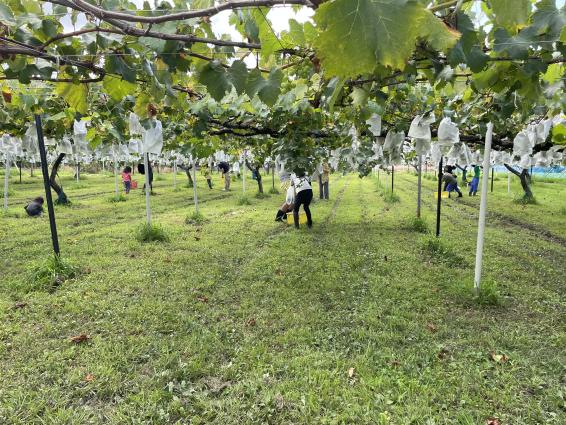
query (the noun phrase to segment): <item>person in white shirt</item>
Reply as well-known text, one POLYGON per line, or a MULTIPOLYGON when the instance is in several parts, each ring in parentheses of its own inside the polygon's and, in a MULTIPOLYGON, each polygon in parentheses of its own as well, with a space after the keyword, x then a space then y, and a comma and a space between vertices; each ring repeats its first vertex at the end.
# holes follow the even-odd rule
POLYGON ((295 174, 298 176, 292 179, 292 184, 295 189, 295 200, 293 209, 294 223, 296 228, 299 228, 299 209, 302 204, 307 217, 307 225, 310 229, 313 223, 312 222, 311 212, 309 207, 313 197, 313 191, 309 180, 305 172, 301 170, 295 174))
POLYGON ((294 195, 295 189, 291 184, 287 190, 285 202, 281 206, 276 215, 276 221, 283 221, 287 213, 293 210, 294 202, 294 195))

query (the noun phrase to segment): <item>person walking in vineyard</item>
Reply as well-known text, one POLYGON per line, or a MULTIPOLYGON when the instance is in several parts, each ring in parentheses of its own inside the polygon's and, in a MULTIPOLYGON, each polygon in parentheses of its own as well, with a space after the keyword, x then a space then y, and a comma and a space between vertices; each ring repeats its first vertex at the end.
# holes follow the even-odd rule
POLYGON ((132 169, 130 166, 126 166, 123 171, 122 174, 122 180, 126 194, 129 194, 131 187, 131 175, 132 169))
POLYGON ((449 192, 449 197, 452 192, 455 191, 458 193, 458 197, 462 197, 463 196, 461 191, 459 187, 458 188, 458 183, 457 179, 454 175, 449 172, 445 172, 442 178, 445 184, 445 190, 449 192))
POLYGON ((210 170, 208 166, 206 165, 204 165, 202 169, 202 172, 207 182, 209 189, 212 189, 212 179, 210 170))
POLYGON ((228 163, 224 161, 223 161, 218 164, 218 168, 222 171, 222 175, 224 179, 224 191, 229 191, 230 189, 231 176, 230 175, 230 167, 228 163))
POLYGON ((479 184, 481 173, 481 169, 479 165, 473 165, 474 175, 470 185, 469 196, 476 196, 479 184))
POLYGON ((293 210, 294 224, 296 228, 299 228, 299 209, 302 204, 307 218, 307 225, 310 229, 313 223, 311 215, 310 206, 313 196, 312 188, 304 170, 300 170, 295 174, 297 175, 292 182, 294 188, 295 198, 294 206, 293 210))

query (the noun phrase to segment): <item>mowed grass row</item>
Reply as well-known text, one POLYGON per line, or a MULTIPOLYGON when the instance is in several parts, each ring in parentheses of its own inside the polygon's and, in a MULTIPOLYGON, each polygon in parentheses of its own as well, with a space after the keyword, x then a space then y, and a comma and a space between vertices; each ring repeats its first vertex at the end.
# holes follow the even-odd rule
MULTIPOLYGON (((62 285, 55 293, 25 292, 26 254, 21 247, 32 247, 40 229, 46 236, 47 224, 18 218, 1 217, 11 227, 0 246, 13 251, 15 262, 2 289, 0 336, 1 350, 0 418, 9 423, 372 423, 482 423, 493 416, 505 423, 560 423, 565 420, 562 378, 564 374, 564 246, 513 224, 487 221, 484 279, 498 282, 500 306, 479 306, 470 294, 478 210, 454 199, 444 201, 441 240, 446 253, 431 252, 428 236, 414 232, 408 224, 415 210, 416 178, 409 174, 396 174, 396 189, 400 203, 386 203, 375 178, 335 177, 331 186, 332 200, 314 204, 314 229, 297 231, 271 222, 282 195, 237 206, 237 191, 220 200, 203 188, 203 214, 210 220, 202 226, 185 225, 184 218, 192 211, 190 193, 160 190, 152 200, 156 220, 166 227, 172 241, 164 244, 141 244, 132 239, 133 229, 144 218, 143 197, 138 194, 124 203, 110 204, 105 198, 83 201, 73 207, 57 209, 60 222, 82 223, 61 232, 65 254, 91 271, 62 285), (76 346, 68 338, 84 332, 92 338, 76 346), (17 300, 29 303, 24 309, 10 309, 17 300)), ((432 228, 435 202, 432 193, 434 182, 425 183, 424 216, 432 228)), ((49 250, 48 239, 32 250, 39 257, 49 250)))

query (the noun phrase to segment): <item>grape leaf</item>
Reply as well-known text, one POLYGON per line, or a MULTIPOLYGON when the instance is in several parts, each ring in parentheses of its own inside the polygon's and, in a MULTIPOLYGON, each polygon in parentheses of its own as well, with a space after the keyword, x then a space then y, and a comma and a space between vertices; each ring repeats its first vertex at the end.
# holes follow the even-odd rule
POLYGON ((112 76, 106 76, 103 82, 103 86, 105 91, 113 100, 117 101, 121 101, 125 97, 134 93, 136 89, 136 84, 128 82, 112 76))
POLYGON ((495 16, 496 23, 504 27, 512 29, 516 28, 518 26, 523 26, 527 24, 531 8, 531 4, 530 0, 491 0, 490 3, 495 16))
POLYGON ((240 95, 245 91, 246 86, 246 82, 248 75, 248 71, 246 66, 244 62, 239 60, 235 60, 228 71, 228 79, 232 84, 235 88, 237 93, 240 95))
POLYGON ((57 83, 55 87, 55 93, 60 96, 64 98, 67 103, 78 112, 82 114, 86 114, 88 109, 87 103, 88 87, 86 84, 77 84, 62 82, 64 83, 57 83))
POLYGON ((513 37, 510 36, 506 29, 500 28, 497 29, 494 34, 494 51, 500 53, 502 52, 507 53, 510 58, 517 59, 527 59, 529 55, 529 44, 534 43, 536 35, 536 31, 532 26, 519 32, 519 34, 513 37))
POLYGON ((416 1, 382 0, 338 0, 331 2, 325 2, 317 8, 314 19, 319 29, 318 37, 313 42, 326 70, 331 76, 352 77, 373 72, 377 64, 403 69, 406 61, 414 51, 418 37, 431 42, 435 46, 448 46, 456 42, 457 35, 450 32, 444 24, 429 26, 433 15, 416 1))
POLYGON ((202 84, 205 85, 209 93, 216 101, 220 101, 224 96, 226 92, 230 90, 231 86, 228 81, 225 69, 222 66, 220 62, 215 60, 208 63, 200 69, 198 81, 202 84))
POLYGON ((0 19, 7 24, 13 24, 14 22, 14 16, 11 10, 8 5, 2 4, 0 2, 0 19))
POLYGON ((270 72, 269 76, 264 85, 258 93, 258 97, 268 106, 272 106, 274 105, 281 91, 281 84, 283 77, 283 73, 280 69, 276 68, 270 72))
POLYGON ((245 90, 251 100, 258 91, 262 89, 265 83, 265 81, 261 74, 260 70, 256 68, 249 72, 245 90))
POLYGON ((532 26, 536 28, 539 34, 544 34, 546 40, 550 40, 554 41, 559 39, 566 23, 566 5, 562 6, 559 10, 556 6, 554 0, 542 0, 536 4, 537 8, 532 17, 532 26))

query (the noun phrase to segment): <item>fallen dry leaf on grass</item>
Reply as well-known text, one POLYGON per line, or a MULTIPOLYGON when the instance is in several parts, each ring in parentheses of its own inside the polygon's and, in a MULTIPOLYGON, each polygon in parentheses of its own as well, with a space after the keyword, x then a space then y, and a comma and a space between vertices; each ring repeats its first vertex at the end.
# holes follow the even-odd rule
POLYGON ((446 359, 449 355, 450 353, 448 349, 444 348, 442 349, 441 349, 437 355, 437 357, 441 360, 442 360, 446 359))
POLYGON ((504 354, 497 354, 496 352, 492 351, 489 355, 492 360, 497 363, 505 363, 510 359, 504 354))
POLYGON ((84 379, 87 382, 91 382, 95 380, 95 379, 94 375, 93 375, 89 373, 89 374, 86 375, 84 379))
POLYGON ((14 304, 12 308, 13 310, 20 309, 21 309, 27 306, 28 304, 25 302, 19 302, 15 304, 14 304))
POLYGON ((255 318, 251 318, 246 321, 246 325, 251 327, 256 326, 256 322, 255 318))
POLYGON ((430 323, 427 323, 427 329, 432 333, 433 333, 437 332, 437 328, 434 324, 430 323))
POLYGON ((401 366, 401 362, 397 360, 391 360, 389 364, 393 367, 397 367, 401 366))
POLYGON ((207 297, 203 295, 199 295, 201 296, 197 296, 197 300, 204 303, 208 303, 208 297, 207 297))
POLYGON ((497 418, 488 418, 486 421, 486 425, 501 425, 500 422, 497 418))
POLYGON ((348 369, 348 376, 349 378, 353 378, 353 377, 355 373, 355 369, 353 367, 348 369))
POLYGON ((85 342, 90 339, 90 337, 83 333, 83 334, 78 335, 70 338, 70 341, 73 343, 77 344, 85 342))

